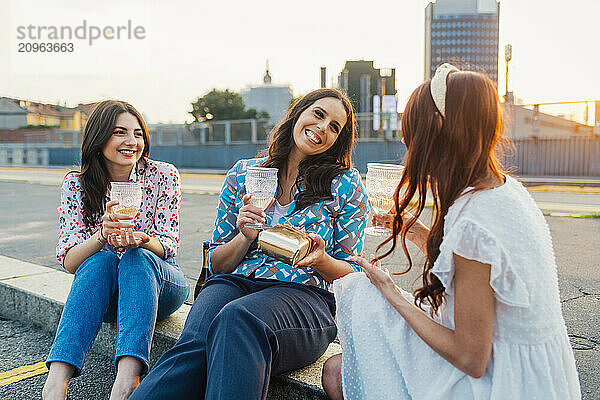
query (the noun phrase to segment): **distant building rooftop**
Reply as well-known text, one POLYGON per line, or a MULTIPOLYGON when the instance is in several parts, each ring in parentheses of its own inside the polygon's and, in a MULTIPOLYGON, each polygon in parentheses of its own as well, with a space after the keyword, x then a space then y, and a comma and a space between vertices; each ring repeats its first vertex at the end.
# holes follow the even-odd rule
MULTIPOLYGON (((80 111, 88 115, 92 112, 99 102, 88 103, 84 104, 80 103, 77 107, 68 107, 55 104, 51 104, 38 102, 27 100, 5 97, 0 98, 11 102, 26 113, 28 112, 50 116, 63 117, 70 117, 74 115, 76 111, 80 111)), ((6 103, 3 107, 9 107, 6 103)))
POLYGON ((0 97, 0 114, 12 114, 10 115, 19 114, 27 114, 27 111, 18 104, 13 101, 10 98, 0 97))
POLYGON ((498 9, 498 2, 495 0, 437 0, 434 5, 433 15, 445 15, 452 14, 456 15, 465 14, 486 14, 484 13, 496 14, 498 9))
POLYGON ((77 109, 81 110, 83 112, 88 115, 90 115, 99 103, 100 102, 94 102, 92 103, 83 104, 81 102, 77 107, 77 109))

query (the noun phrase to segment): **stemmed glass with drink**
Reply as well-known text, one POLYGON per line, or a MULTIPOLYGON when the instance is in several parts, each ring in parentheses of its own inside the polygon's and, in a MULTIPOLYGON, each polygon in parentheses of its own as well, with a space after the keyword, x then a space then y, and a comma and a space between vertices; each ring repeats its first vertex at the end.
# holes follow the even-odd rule
POLYGON ((110 200, 117 200, 119 203, 112 207, 111 212, 116 214, 127 215, 134 217, 136 216, 141 206, 142 194, 141 185, 137 183, 127 182, 111 182, 110 196, 110 200))
MULTIPOLYGON (((276 193, 278 181, 278 168, 254 167, 248 167, 247 170, 245 182, 246 192, 251 195, 250 202, 257 207, 265 210, 274 198, 276 193)), ((246 225, 248 227, 256 229, 265 229, 267 226, 259 222, 246 225)))
MULTIPOLYGON (((386 214, 391 210, 394 205, 394 192, 401 179, 404 168, 403 165, 378 163, 367 163, 366 187, 369 201, 374 213, 379 214, 386 214)), ((393 232, 390 229, 375 225, 370 227, 366 228, 365 232, 370 235, 385 236, 389 235, 393 232)))

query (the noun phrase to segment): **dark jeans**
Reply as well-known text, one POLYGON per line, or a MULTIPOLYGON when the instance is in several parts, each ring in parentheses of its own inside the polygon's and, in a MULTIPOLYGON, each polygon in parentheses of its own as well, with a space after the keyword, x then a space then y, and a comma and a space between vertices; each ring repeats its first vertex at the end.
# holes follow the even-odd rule
POLYGON ((130 398, 130 400, 151 399, 262 399, 266 397, 270 376, 311 364, 321 356, 335 337, 337 332, 334 319, 335 307, 333 294, 318 288, 294 283, 252 278, 230 274, 212 276, 204 286, 190 311, 182 333, 176 344, 161 357, 130 398))

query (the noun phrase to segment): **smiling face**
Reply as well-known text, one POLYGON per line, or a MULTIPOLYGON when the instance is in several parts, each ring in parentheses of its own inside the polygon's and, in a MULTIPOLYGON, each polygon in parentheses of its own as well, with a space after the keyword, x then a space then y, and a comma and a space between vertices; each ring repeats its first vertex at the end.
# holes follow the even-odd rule
POLYGON ((347 121, 347 113, 341 100, 330 97, 326 97, 317 100, 299 115, 293 129, 293 137, 296 148, 304 157, 312 155, 320 154, 326 151, 334 144, 347 121))
POLYGON ((116 169, 132 168, 142 156, 144 148, 144 135, 140 124, 135 116, 129 113, 125 112, 117 116, 111 137, 106 143, 103 148, 102 153, 104 155, 106 164, 109 171, 116 169))

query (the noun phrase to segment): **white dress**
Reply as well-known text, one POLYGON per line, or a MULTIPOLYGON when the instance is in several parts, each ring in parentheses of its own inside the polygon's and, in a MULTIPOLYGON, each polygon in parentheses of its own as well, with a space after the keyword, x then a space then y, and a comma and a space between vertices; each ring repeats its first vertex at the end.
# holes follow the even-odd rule
MULTIPOLYGON (((441 357, 421 339, 362 273, 354 273, 334 281, 333 288, 336 297, 338 330, 342 349, 342 380, 345 399, 411 399, 415 400, 454 399, 513 399, 568 400, 581 398, 578 376, 560 305, 556 266, 549 229, 542 214, 525 188, 513 178, 507 176, 505 184, 494 189, 462 195, 451 207, 445 219, 444 234, 439 256, 432 270, 446 288, 446 301, 435 319, 446 327, 454 329, 454 273, 453 254, 491 265, 490 283, 495 295, 495 311, 491 359, 483 378, 476 379, 465 374, 441 357)), ((412 302, 410 293, 402 292, 412 302)))

